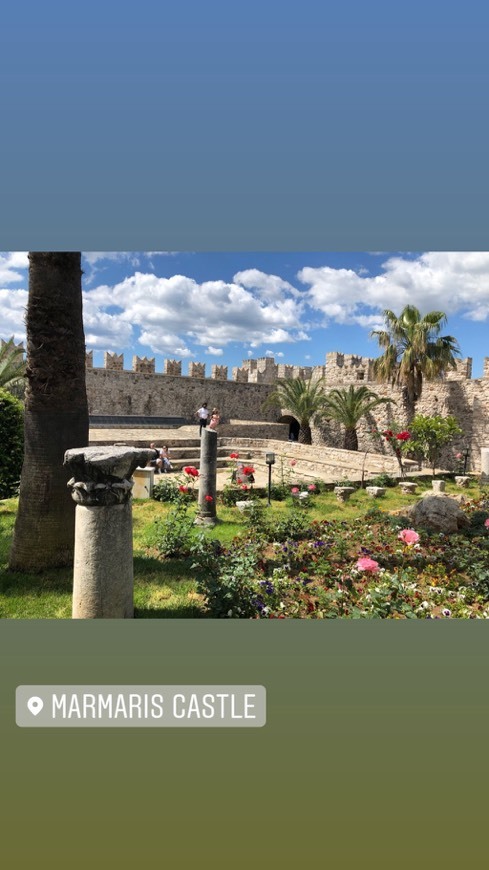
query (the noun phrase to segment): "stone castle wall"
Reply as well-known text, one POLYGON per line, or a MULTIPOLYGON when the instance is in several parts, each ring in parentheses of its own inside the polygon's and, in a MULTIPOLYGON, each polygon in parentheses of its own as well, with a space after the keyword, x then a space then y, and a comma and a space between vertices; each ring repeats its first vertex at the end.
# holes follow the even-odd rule
MULTIPOLYGON (((90 414, 165 416, 180 416, 194 422, 196 409, 206 400, 210 408, 217 405, 224 420, 233 419, 276 422, 287 413, 287 409, 264 409, 263 404, 281 378, 325 379, 325 390, 351 385, 365 385, 378 394, 392 400, 392 404, 378 406, 369 417, 361 421, 358 431, 360 449, 380 451, 386 448, 371 432, 374 427, 384 429, 394 420, 404 427, 408 423, 402 390, 387 384, 377 384, 373 375, 373 359, 334 352, 326 353, 326 365, 306 367, 277 364, 270 357, 244 361, 241 367, 233 368, 231 381, 226 366, 212 365, 211 376, 206 378, 205 363, 189 362, 187 375, 182 375, 182 361, 165 360, 163 373, 155 373, 155 359, 133 357, 132 371, 124 370, 123 355, 105 353, 104 368, 93 368, 93 355, 91 351, 87 356, 87 389, 90 414)), ((457 368, 443 378, 423 385, 423 395, 417 405, 417 412, 423 414, 453 414, 463 429, 464 437, 453 443, 443 458, 447 466, 454 452, 470 447, 472 468, 479 468, 480 448, 489 445, 489 359, 485 359, 483 378, 471 379, 472 361, 468 358, 457 362, 457 368)), ((341 428, 332 422, 313 429, 315 441, 341 448, 344 439, 341 428)))

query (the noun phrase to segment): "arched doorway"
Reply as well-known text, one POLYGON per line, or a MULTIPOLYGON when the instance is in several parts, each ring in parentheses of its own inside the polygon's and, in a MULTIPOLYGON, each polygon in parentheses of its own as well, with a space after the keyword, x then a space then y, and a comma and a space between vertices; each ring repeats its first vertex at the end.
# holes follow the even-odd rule
POLYGON ((300 425, 296 418, 290 414, 288 415, 284 415, 279 418, 278 422, 283 423, 289 423, 289 430, 288 441, 298 441, 299 433, 300 429, 300 425))

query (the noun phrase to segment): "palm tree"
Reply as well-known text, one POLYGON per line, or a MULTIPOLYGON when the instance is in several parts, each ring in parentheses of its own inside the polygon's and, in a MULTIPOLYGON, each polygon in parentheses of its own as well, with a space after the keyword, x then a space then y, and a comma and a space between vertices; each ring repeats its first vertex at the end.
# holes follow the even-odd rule
POLYGON ((262 408, 278 407, 291 413, 299 421, 300 427, 298 438, 299 443, 312 444, 311 424, 321 415, 325 400, 325 396, 322 388, 323 384, 323 378, 313 383, 309 380, 299 379, 286 379, 279 382, 274 392, 270 394, 262 408))
POLYGON ((25 371, 26 367, 24 359, 24 348, 20 345, 15 345, 13 336, 6 341, 0 340, 0 387, 7 390, 18 398, 23 397, 25 382, 25 371))
POLYGON ((356 388, 351 384, 348 389, 332 389, 326 397, 324 408, 325 416, 338 422, 345 427, 343 449, 358 451, 357 427, 361 418, 378 405, 391 402, 391 399, 379 397, 365 386, 356 388))
POLYGON ((88 411, 85 380, 85 347, 82 314, 81 253, 29 253, 29 293, 26 319, 27 341, 24 460, 21 477, 19 505, 9 563, 11 570, 37 571, 47 567, 70 564, 73 558, 75 505, 67 489, 69 473, 63 466, 64 453, 69 448, 86 446, 88 442, 88 411))
POLYGON ((423 379, 432 380, 457 366, 455 357, 461 355, 458 343, 453 336, 440 336, 441 327, 446 323, 446 315, 439 311, 431 311, 422 318, 418 308, 407 304, 398 318, 391 310, 384 310, 385 330, 373 330, 370 337, 376 337, 380 347, 385 349, 383 355, 374 361, 374 373, 378 380, 384 382, 390 381, 405 388, 408 406, 412 413, 422 391, 423 379))

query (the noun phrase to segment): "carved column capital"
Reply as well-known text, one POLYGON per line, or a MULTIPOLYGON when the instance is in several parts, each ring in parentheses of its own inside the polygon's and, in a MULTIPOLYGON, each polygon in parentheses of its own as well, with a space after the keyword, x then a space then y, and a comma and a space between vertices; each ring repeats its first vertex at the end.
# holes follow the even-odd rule
POLYGON ((133 484, 130 476, 138 466, 144 466, 158 454, 152 449, 137 449, 110 446, 108 447, 73 448, 65 452, 64 465, 74 472, 74 475, 68 482, 72 497, 78 504, 89 506, 108 506, 125 503, 129 500, 133 484))

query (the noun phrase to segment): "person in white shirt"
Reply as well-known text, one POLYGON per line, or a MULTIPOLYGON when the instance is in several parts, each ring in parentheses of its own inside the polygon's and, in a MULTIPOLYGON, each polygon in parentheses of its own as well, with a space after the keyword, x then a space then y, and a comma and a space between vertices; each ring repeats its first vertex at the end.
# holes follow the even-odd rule
POLYGON ((201 435, 202 429, 206 427, 210 413, 208 409, 207 402, 204 402, 201 407, 197 410, 196 414, 199 419, 199 436, 201 435))

